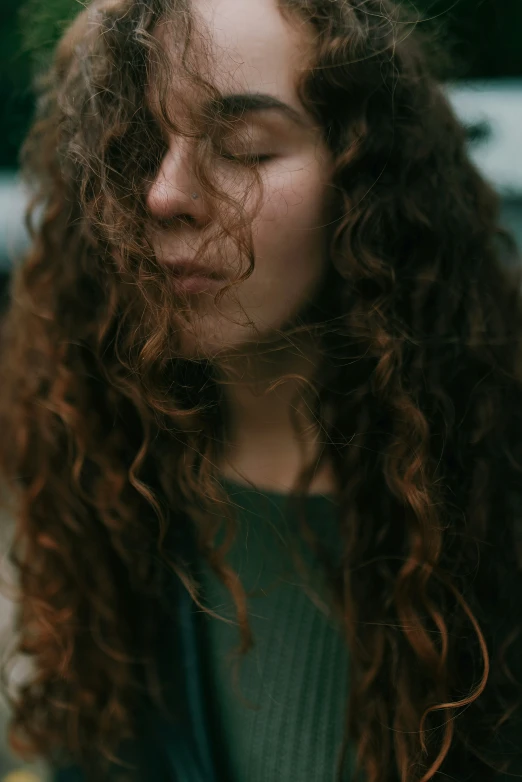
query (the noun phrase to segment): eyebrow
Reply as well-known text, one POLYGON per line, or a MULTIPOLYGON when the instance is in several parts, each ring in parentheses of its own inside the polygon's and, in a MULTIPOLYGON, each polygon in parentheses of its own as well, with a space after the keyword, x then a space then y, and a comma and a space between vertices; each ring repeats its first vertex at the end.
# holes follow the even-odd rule
POLYGON ((240 116, 247 112, 252 112, 268 110, 276 110, 284 114, 299 126, 306 127, 306 121, 298 111, 274 96, 262 93, 252 93, 242 93, 226 95, 218 99, 207 104, 210 110, 222 115, 229 116, 240 116))

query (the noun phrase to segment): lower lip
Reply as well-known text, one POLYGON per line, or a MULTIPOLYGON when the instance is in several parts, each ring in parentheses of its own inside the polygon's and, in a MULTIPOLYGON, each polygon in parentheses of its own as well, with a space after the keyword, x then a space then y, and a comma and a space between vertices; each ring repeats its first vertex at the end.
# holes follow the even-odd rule
POLYGON ((199 293, 210 290, 213 290, 221 286, 226 282, 222 279, 217 279, 208 277, 196 276, 184 276, 173 279, 176 287, 187 293, 199 293))

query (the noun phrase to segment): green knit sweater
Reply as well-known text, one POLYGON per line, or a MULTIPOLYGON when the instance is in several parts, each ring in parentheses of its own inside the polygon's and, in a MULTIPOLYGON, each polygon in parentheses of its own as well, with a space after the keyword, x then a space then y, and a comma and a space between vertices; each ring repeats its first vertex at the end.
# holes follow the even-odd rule
MULTIPOLYGON (((285 494, 258 492, 226 480, 225 484, 240 509, 237 537, 226 559, 239 574, 248 596, 249 621, 254 637, 254 646, 240 662, 238 679, 239 691, 235 690, 230 651, 238 645, 240 638, 232 596, 205 562, 199 564, 205 603, 222 617, 234 620, 232 625, 203 614, 203 656, 214 737, 218 755, 220 778, 232 782, 334 782, 337 757, 342 741, 348 682, 348 654, 339 626, 330 609, 330 600, 321 566, 302 541, 296 519, 283 512, 285 494), (290 540, 312 569, 309 577, 297 571, 288 550, 290 540)), ((326 495, 312 495, 306 501, 307 521, 334 558, 339 551, 334 499, 326 495)))

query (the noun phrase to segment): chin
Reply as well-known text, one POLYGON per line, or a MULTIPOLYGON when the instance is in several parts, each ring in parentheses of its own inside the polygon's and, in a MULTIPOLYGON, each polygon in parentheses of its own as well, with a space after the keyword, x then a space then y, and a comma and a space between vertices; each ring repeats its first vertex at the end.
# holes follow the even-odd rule
POLYGON ((199 328, 193 326, 183 333, 180 343, 180 350, 184 358, 191 358, 195 360, 219 360, 231 355, 238 356, 242 351, 251 352, 252 347, 259 345, 279 342, 281 338, 281 326, 262 329, 247 325, 241 326, 226 321, 219 326, 217 322, 212 325, 204 317, 199 324, 199 328))

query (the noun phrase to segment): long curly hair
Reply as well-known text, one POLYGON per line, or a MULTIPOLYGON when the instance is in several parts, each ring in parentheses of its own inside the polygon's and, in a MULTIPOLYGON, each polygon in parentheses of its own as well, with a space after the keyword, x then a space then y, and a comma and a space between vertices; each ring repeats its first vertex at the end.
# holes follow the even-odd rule
MULTIPOLYGON (((314 412, 336 480, 341 567, 324 561, 350 661, 350 687, 338 777, 342 780, 348 744, 354 745, 355 769, 368 782, 425 782, 436 777, 484 779, 521 768, 519 723, 521 639, 522 323, 520 255, 514 241, 500 225, 498 196, 469 159, 466 134, 441 87, 436 41, 422 31, 415 16, 390 0, 279 0, 282 14, 303 19, 314 29, 314 55, 299 84, 300 97, 319 122, 336 163, 332 183, 338 200, 326 283, 291 333, 314 332, 322 351, 315 379, 295 399, 314 412)), ((10 301, 1 331, 0 460, 5 499, 16 525, 9 556, 19 578, 16 654, 26 654, 34 667, 11 700, 10 744, 18 754, 79 762, 92 769, 115 760, 122 740, 137 735, 135 715, 144 701, 162 701, 154 674, 164 575, 168 571, 205 611, 196 577, 167 535, 186 528, 235 599, 242 655, 252 646, 245 590, 225 558, 238 523, 216 467, 227 436, 227 406, 211 357, 185 358, 179 337, 189 325, 183 304, 175 305, 168 271, 157 263, 147 235, 145 195, 165 151, 164 128, 191 135, 198 149, 196 173, 215 214, 214 247, 234 242, 250 267, 231 284, 245 280, 255 263, 244 201, 223 188, 212 164, 221 152, 214 129, 225 135, 230 125, 216 113, 198 114, 184 87, 173 102, 172 86, 189 84, 219 107, 219 92, 201 63, 213 54, 196 28, 188 0, 95 0, 79 15, 63 36, 48 72, 40 79, 37 115, 21 157, 33 197, 28 216, 32 246, 13 273, 10 301), (174 75, 154 29, 167 18, 182 44, 174 75), (151 78, 157 91, 158 116, 152 117, 146 97, 151 78), (225 543, 216 547, 217 533, 226 529, 225 543)), ((256 165, 230 161, 242 175, 244 198, 260 183, 256 165)), ((288 501, 304 501, 314 472, 304 468, 288 501)), ((301 519, 303 535, 319 551, 301 519)))

